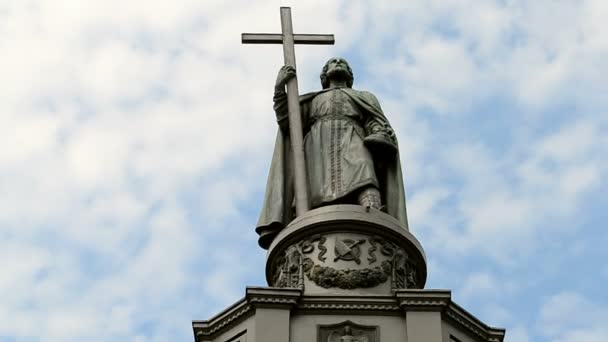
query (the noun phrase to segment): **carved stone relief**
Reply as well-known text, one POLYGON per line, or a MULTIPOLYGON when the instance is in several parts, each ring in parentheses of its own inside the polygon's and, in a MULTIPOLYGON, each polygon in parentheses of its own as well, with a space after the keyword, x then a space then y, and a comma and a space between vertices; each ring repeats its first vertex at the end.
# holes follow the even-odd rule
POLYGON ((273 286, 280 287, 304 287, 304 277, 321 287, 348 289, 375 287, 391 279, 391 289, 417 288, 416 266, 414 262, 402 248, 391 242, 376 236, 367 238, 335 236, 331 239, 334 256, 328 263, 325 254, 329 251, 325 245, 328 240, 326 236, 317 235, 286 248, 285 253, 276 259, 274 269, 273 286), (352 262, 356 267, 345 268, 343 264, 337 264, 337 262, 348 263, 352 262), (366 252, 366 260, 361 258, 366 252))
POLYGON ((331 288, 335 287, 343 289, 368 288, 374 287, 387 281, 390 274, 390 262, 384 261, 381 267, 377 266, 373 268, 340 270, 330 267, 323 267, 319 265, 312 266, 310 263, 304 264, 309 266, 304 269, 307 277, 320 287, 327 288, 331 288))
POLYGON ((361 263, 360 259, 361 251, 359 245, 367 241, 364 239, 353 240, 351 239, 343 239, 335 238, 335 255, 334 261, 341 260, 351 261, 355 261, 359 265, 361 263))
POLYGON ((279 268, 275 272, 275 277, 274 286, 279 287, 288 287, 293 288, 301 286, 301 267, 302 256, 297 246, 290 246, 286 251, 284 256, 280 257, 278 261, 279 268))
POLYGON ((317 256, 318 260, 324 263, 326 259, 325 254, 327 253, 327 249, 324 245, 326 238, 321 235, 314 235, 314 236, 299 243, 300 247, 303 254, 309 254, 315 251, 315 247, 314 243, 317 242, 317 248, 319 252, 317 256))
POLYGON ((320 325, 318 328, 318 335, 317 342, 379 342, 379 328, 375 326, 365 326, 356 324, 350 321, 345 322, 333 325, 320 325))

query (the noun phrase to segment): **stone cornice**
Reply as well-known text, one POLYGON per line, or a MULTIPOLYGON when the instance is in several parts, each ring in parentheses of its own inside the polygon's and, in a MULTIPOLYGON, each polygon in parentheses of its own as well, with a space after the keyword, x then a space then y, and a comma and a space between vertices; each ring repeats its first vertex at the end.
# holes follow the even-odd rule
POLYGON ((389 313, 394 312, 398 312, 401 310, 394 297, 390 296, 341 296, 308 296, 302 297, 301 301, 296 307, 297 310, 323 311, 345 311, 354 312, 352 311, 367 312, 372 311, 389 313))
POLYGON ((216 333, 247 315, 252 311, 252 307, 244 298, 219 314, 208 320, 196 321, 192 321, 193 329, 196 341, 203 341, 207 340, 216 333))
POLYGON ((293 288, 278 288, 256 287, 248 287, 247 290, 246 298, 248 302, 256 307, 276 307, 287 306, 289 309, 297 303, 302 294, 302 290, 293 288))
POLYGON ((485 324, 451 300, 451 291, 447 290, 399 290, 395 294, 401 307, 406 311, 436 311, 441 312, 443 316, 448 318, 466 331, 484 341, 491 342, 503 342, 506 330, 498 328, 490 327, 485 324))
POLYGON ((446 317, 450 318, 451 320, 472 333, 483 339, 483 341, 494 342, 503 342, 505 334, 505 329, 490 327, 479 320, 471 314, 452 301, 444 313, 446 317))
POLYGON ((398 290, 395 294, 400 307, 407 311, 443 311, 451 302, 451 292, 448 290, 398 290))
POLYGON ((288 310, 296 304, 302 293, 301 289, 284 288, 248 287, 246 291, 246 296, 222 312, 208 320, 198 321, 193 321, 193 328, 196 341, 202 341, 211 340, 211 338, 233 324, 252 314, 256 308, 284 308, 288 310))

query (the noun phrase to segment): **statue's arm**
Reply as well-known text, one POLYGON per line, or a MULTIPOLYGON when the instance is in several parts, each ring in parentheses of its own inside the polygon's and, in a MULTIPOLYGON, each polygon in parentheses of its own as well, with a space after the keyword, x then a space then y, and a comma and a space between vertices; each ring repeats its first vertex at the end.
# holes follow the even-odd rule
POLYGON ((284 130, 287 130, 288 126, 288 110, 287 95, 284 89, 279 90, 275 88, 273 99, 274 104, 273 106, 276 116, 278 125, 284 130))
POLYGON ((279 71, 277 77, 274 90, 273 103, 274 103, 273 107, 277 118, 277 121, 281 129, 285 131, 288 129, 288 105, 287 94, 285 90, 285 86, 288 81, 295 76, 295 69, 291 66, 283 66, 279 71))
POLYGON ((391 150, 397 150, 397 143, 396 136, 389 122, 385 116, 378 100, 371 92, 362 92, 362 95, 370 106, 372 110, 368 111, 365 120, 365 128, 367 136, 365 139, 368 145, 380 145, 388 148, 391 150))
POLYGON ((365 117, 365 126, 367 134, 371 134, 382 130, 386 127, 391 127, 388 121, 384 115, 381 107, 379 102, 376 97, 372 93, 365 91, 361 91, 361 95, 370 106, 372 110, 368 111, 367 115, 365 117))

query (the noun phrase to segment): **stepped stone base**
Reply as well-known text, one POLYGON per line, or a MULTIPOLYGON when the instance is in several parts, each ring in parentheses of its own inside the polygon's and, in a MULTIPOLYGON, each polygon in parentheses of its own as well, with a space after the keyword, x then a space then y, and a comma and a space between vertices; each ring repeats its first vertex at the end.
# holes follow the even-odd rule
POLYGON ((211 341, 216 342, 400 342, 500 342, 504 340, 505 330, 487 326, 452 301, 450 290, 399 290, 390 295, 304 295, 302 289, 286 288, 265 288, 251 287, 247 289, 245 297, 218 315, 206 321, 193 321, 195 342, 211 341))

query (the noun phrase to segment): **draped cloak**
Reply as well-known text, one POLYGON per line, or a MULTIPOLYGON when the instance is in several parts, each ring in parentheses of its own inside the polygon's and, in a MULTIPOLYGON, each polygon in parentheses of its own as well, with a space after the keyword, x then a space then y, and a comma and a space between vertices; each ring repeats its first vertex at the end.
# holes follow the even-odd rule
MULTIPOLYGON (((364 144, 364 138, 370 134, 391 128, 377 100, 373 94, 344 87, 336 87, 303 95, 299 97, 304 131, 304 145, 308 180, 307 184, 312 208, 335 203, 345 203, 345 198, 350 198, 350 203, 355 203, 351 197, 361 188, 372 185, 380 190, 382 203, 386 212, 397 219, 406 230, 408 229, 403 179, 398 152, 370 150, 364 144)), ((295 218, 293 164, 288 125, 287 98, 284 92, 275 93, 274 102, 279 126, 262 209, 256 228, 261 248, 267 249, 278 232, 295 218)), ((393 135, 395 147, 397 142, 393 135)))

